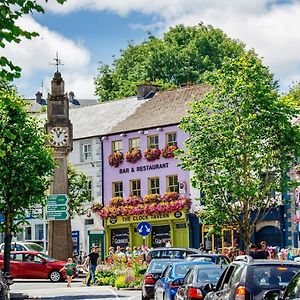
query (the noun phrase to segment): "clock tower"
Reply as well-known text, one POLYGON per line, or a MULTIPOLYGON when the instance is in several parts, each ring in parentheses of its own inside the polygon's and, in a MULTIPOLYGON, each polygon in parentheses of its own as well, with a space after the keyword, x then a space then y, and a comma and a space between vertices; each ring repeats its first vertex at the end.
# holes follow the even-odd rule
MULTIPOLYGON (((73 134, 72 125, 69 119, 69 103, 67 95, 64 92, 64 82, 59 71, 57 70, 55 73, 51 83, 51 92, 48 96, 47 103, 47 117, 48 121, 45 126, 49 136, 49 143, 52 147, 54 151, 54 156, 57 164, 51 184, 50 190, 50 194, 68 194, 67 156, 70 151, 72 151, 73 134)), ((69 218, 68 220, 61 220, 49 221, 48 238, 48 248, 49 256, 61 260, 65 260, 69 257, 72 257, 73 251, 71 232, 71 222, 69 218)))

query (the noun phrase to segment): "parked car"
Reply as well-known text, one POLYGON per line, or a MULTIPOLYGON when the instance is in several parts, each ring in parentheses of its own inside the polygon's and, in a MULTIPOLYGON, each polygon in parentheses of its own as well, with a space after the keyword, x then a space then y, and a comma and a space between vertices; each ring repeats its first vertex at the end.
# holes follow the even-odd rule
POLYGON ((216 264, 222 265, 226 265, 230 264, 230 260, 225 255, 219 254, 197 253, 199 254, 192 254, 186 257, 185 259, 189 261, 194 260, 199 261, 204 260, 202 261, 207 261, 212 262, 216 264))
POLYGON ((179 287, 175 296, 175 300, 186 300, 199 299, 203 299, 207 293, 205 286, 208 284, 216 284, 225 268, 220 265, 213 264, 211 265, 199 265, 195 266, 188 271, 184 278, 181 286, 179 287))
POLYGON ((0 269, 0 300, 7 300, 11 299, 9 297, 9 285, 8 281, 5 277, 3 272, 0 269))
POLYGON ((254 299, 252 300, 262 299, 265 292, 272 289, 282 289, 286 287, 291 279, 300 269, 300 264, 291 261, 273 260, 253 260, 252 257, 244 255, 245 256, 240 256, 228 266, 221 276, 217 283, 215 289, 212 284, 207 286, 207 291, 211 291, 206 295, 205 300, 212 300, 225 299, 232 300, 237 299, 241 300, 248 299, 254 299))
POLYGON ((177 262, 170 265, 166 267, 166 268, 162 274, 160 279, 156 283, 154 289, 154 300, 174 300, 175 295, 179 286, 182 285, 183 279, 186 274, 190 269, 196 265, 213 265, 213 263, 200 261, 201 262, 189 261, 180 261, 182 262, 177 262))
MULTIPOLYGON (((11 251, 10 271, 13 278, 36 279, 49 279, 53 282, 61 281, 66 279, 65 272, 58 272, 67 262, 57 260, 49 257, 45 254, 40 252, 32 251, 11 251)), ((3 254, 0 254, 0 269, 3 270, 4 264, 3 258, 3 254)), ((74 275, 77 275, 77 272, 74 272, 74 275)))
MULTIPOLYGON (((44 248, 40 245, 36 243, 32 242, 13 242, 15 243, 11 243, 11 251, 32 251, 45 252, 44 248)), ((3 252, 4 250, 4 243, 0 244, 0 252, 3 252)))
POLYGON ((166 258, 173 259, 182 259, 189 255, 199 253, 199 250, 192 248, 180 248, 168 247, 164 247, 162 248, 157 248, 149 250, 147 254, 147 261, 149 262, 153 259, 168 259, 166 258))
POLYGON ((287 286, 283 291, 279 289, 273 289, 266 292, 265 293, 263 297, 264 300, 299 300, 300 298, 300 270, 291 280, 289 284, 287 286))
POLYGON ((160 277, 166 267, 174 262, 183 261, 178 259, 173 260, 169 259, 153 259, 150 263, 143 277, 142 284, 142 300, 146 300, 153 299, 154 295, 154 287, 156 282, 160 277))

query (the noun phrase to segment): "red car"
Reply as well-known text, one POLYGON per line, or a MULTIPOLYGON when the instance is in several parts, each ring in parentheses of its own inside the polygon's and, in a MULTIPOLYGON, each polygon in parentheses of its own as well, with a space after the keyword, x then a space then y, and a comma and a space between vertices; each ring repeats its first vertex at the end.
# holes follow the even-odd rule
MULTIPOLYGON (((66 279, 65 272, 59 272, 59 270, 63 268, 66 262, 62 261, 59 261, 49 257, 43 253, 34 251, 11 251, 10 271, 13 278, 34 279, 49 279, 53 282, 61 281, 66 279)), ((4 265, 3 256, 3 252, 0 255, 0 269, 4 270, 3 269, 4 265)))

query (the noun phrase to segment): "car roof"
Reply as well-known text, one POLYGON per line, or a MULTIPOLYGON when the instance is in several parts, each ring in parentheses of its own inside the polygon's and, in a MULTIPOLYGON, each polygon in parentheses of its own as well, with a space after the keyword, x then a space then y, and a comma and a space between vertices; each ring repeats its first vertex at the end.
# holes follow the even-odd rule
POLYGON ((188 248, 172 247, 157 247, 159 248, 150 249, 149 252, 151 251, 162 250, 187 250, 198 251, 197 249, 193 248, 188 248))
POLYGON ((194 269, 195 268, 196 269, 200 269, 204 267, 207 268, 213 268, 224 269, 224 266, 215 264, 210 264, 211 263, 207 264, 199 264, 195 265, 194 269))
POLYGON ((10 254, 39 254, 42 252, 34 251, 11 251, 10 254))
POLYGON ((180 261, 173 264, 177 266, 178 265, 216 265, 211 262, 201 261, 181 261, 183 260, 180 261))
POLYGON ((233 263, 243 264, 248 265, 292 265, 299 266, 300 268, 300 263, 292 261, 284 260, 279 260, 261 259, 254 259, 256 260, 248 261, 233 261, 233 263))
POLYGON ((180 259, 174 259, 168 258, 164 258, 162 259, 152 259, 150 263, 155 262, 181 262, 184 260, 180 259))
POLYGON ((189 255, 191 257, 210 257, 225 256, 221 254, 217 254, 201 253, 197 253, 189 255))

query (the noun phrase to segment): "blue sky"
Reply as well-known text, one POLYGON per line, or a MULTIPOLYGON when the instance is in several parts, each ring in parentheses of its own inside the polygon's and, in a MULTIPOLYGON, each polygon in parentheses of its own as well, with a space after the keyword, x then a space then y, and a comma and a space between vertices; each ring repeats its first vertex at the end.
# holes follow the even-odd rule
POLYGON ((111 63, 113 55, 119 56, 119 50, 126 47, 129 40, 139 43, 146 38, 148 30, 159 37, 172 26, 177 24, 194 25, 202 21, 205 24, 210 24, 221 29, 232 38, 237 38, 246 43, 247 48, 254 48, 259 55, 263 57, 265 63, 280 81, 281 90, 286 91, 291 83, 300 79, 300 38, 298 33, 300 26, 300 0, 283 1, 271 0, 156 0, 149 1, 143 0, 69 0, 62 6, 57 4, 54 0, 50 0, 46 7, 46 13, 25 17, 20 21, 20 25, 30 30, 38 31, 40 36, 32 40, 25 40, 17 45, 9 44, 4 50, 5 54, 23 68, 22 78, 16 81, 19 92, 27 98, 33 98, 36 91, 41 90, 42 80, 44 85, 43 90, 44 95, 48 92, 51 79, 55 68, 48 63, 55 57, 57 51, 64 64, 60 69, 65 80, 66 92, 73 90, 77 98, 94 98, 94 90, 93 79, 97 74, 97 68, 100 61, 104 63, 111 63))

